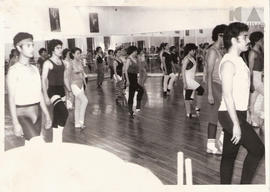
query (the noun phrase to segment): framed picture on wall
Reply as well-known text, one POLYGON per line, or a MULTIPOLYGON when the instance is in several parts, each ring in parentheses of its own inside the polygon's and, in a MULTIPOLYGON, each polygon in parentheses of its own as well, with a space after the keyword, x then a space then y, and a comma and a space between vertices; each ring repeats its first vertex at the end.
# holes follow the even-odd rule
POLYGON ((110 46, 110 37, 108 36, 104 36, 104 42, 105 50, 108 50, 110 46))
POLYGON ((188 36, 189 36, 189 30, 185 30, 185 35, 188 36))
POLYGON ((99 29, 98 14, 96 13, 89 13, 90 30, 91 33, 99 33, 99 29))
POLYGON ((60 32, 61 30, 60 24, 59 9, 57 8, 49 8, 49 13, 50 21, 51 31, 54 32, 60 32))

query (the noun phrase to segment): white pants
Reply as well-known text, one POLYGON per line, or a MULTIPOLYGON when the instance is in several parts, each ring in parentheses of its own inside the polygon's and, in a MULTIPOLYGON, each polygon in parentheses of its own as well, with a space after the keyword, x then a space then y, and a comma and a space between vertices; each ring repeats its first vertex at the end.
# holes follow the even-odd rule
POLYGON ((81 89, 77 86, 78 85, 73 84, 71 86, 72 93, 74 94, 75 98, 75 106, 74 113, 75 123, 75 127, 78 127, 83 125, 84 123, 85 113, 88 102, 88 100, 84 92, 83 85, 81 89))
POLYGON ((164 77, 163 88, 165 93, 167 90, 167 89, 171 90, 173 86, 173 84, 175 80, 176 77, 174 73, 170 73, 169 75, 164 75, 164 77), (169 82, 169 86, 168 83, 169 78, 171 78, 169 82))

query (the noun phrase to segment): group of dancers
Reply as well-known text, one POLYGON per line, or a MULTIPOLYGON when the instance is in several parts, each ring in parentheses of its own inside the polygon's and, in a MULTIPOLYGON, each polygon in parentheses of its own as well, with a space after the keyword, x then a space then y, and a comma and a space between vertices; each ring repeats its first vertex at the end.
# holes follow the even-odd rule
MULTIPOLYGON (((263 81, 262 77, 264 64, 263 53, 263 32, 254 32, 248 37, 248 25, 237 22, 227 25, 217 25, 212 32, 212 38, 214 43, 210 45, 204 58, 207 99, 210 107, 208 126, 207 153, 216 154, 222 154, 220 169, 221 184, 231 184, 234 164, 240 145, 247 149, 248 153, 244 161, 241 180, 243 184, 251 183, 255 170, 264 154, 264 145, 254 130, 254 125, 247 121, 247 112, 251 113, 252 122, 256 113, 255 109, 256 97, 263 94, 263 81), (219 123, 224 133, 221 145, 217 145, 217 129, 219 123), (248 50, 249 44, 253 45, 246 61, 239 54, 248 50), (252 92, 250 97, 251 86, 252 92)), ((41 56, 40 63, 40 71, 35 65, 31 65, 30 60, 34 55, 33 35, 20 32, 14 38, 14 46, 18 54, 18 59, 8 70, 7 82, 10 108, 14 130, 16 136, 24 137, 26 141, 42 141, 41 134, 41 111, 44 115, 45 129, 53 129, 53 142, 61 142, 63 132, 69 113, 69 109, 74 107, 74 128, 85 129, 85 112, 88 104, 88 100, 85 91, 87 87, 86 76, 83 69, 82 52, 81 48, 66 49, 62 50, 63 43, 56 39, 51 40, 48 45, 49 58, 46 57, 46 50, 42 48, 39 52, 41 56), (50 105, 54 109, 51 116, 48 109, 50 105)), ((136 46, 130 46, 126 49, 119 47, 115 51, 110 50, 108 61, 115 84, 115 99, 117 103, 125 99, 125 90, 128 86, 128 109, 130 117, 134 119, 134 113, 141 111, 141 103, 145 90, 145 82, 147 78, 145 56, 143 50, 139 50, 136 46), (138 92, 135 112, 133 108, 134 92, 138 92)), ((190 43, 184 46, 184 57, 181 62, 181 68, 186 118, 193 118, 193 101, 196 97, 195 111, 199 116, 201 109, 202 99, 206 89, 195 79, 197 66, 196 57, 197 45, 190 43)), ((170 46, 166 43, 162 43, 160 52, 161 68, 164 74, 163 83, 163 95, 167 98, 171 93, 177 76, 175 66, 179 61, 175 54, 176 46, 170 46)), ((104 79, 104 60, 101 47, 97 47, 95 60, 97 69, 97 85, 98 89, 102 88, 102 83, 104 79)))

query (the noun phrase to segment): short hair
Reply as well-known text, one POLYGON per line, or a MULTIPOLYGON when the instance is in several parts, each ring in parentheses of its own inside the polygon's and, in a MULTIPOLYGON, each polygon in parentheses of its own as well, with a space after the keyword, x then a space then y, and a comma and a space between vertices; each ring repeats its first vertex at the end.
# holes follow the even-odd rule
POLYGON ((159 49, 161 50, 165 48, 168 43, 161 43, 159 49))
POLYGON ((171 46, 169 49, 169 51, 172 51, 177 48, 175 46, 171 46))
POLYGON ((114 55, 115 55, 120 51, 122 50, 121 46, 120 48, 118 48, 114 51, 114 55))
POLYGON ((137 52, 138 52, 139 55, 143 50, 144 49, 138 48, 137 52))
POLYGON ((55 39, 51 39, 53 40, 49 41, 48 46, 48 51, 51 56, 52 54, 52 53, 54 50, 56 46, 61 45, 62 47, 63 44, 61 40, 55 39))
POLYGON ((192 50, 196 50, 199 48, 193 43, 189 43, 185 45, 184 50, 184 56, 185 56, 192 50))
POLYGON ((44 51, 48 51, 44 48, 40 48, 42 49, 39 49, 38 53, 39 51, 39 55, 41 55, 44 51))
POLYGON ((264 36, 262 32, 258 31, 251 33, 249 38, 250 40, 250 44, 251 42, 252 48, 256 43, 256 42, 262 39, 263 39, 264 36))
POLYGON ((234 23, 229 24, 225 31, 224 32, 224 39, 223 37, 224 42, 224 46, 227 50, 232 47, 231 39, 234 38, 238 37, 241 32, 245 32, 246 30, 246 33, 249 29, 249 28, 246 24, 238 22, 234 22, 234 23))
POLYGON ((226 31, 227 25, 223 24, 219 25, 218 25, 213 29, 212 34, 212 39, 213 41, 217 41, 218 37, 218 34, 223 33, 224 34, 225 29, 226 31))
POLYGON ((135 46, 129 46, 127 50, 127 54, 130 55, 135 51, 138 51, 138 48, 135 46))
MULTIPOLYGON (((65 48, 62 53, 63 60, 64 59, 65 59, 68 53, 69 51, 70 53, 70 49, 66 48, 65 48)), ((69 54, 69 55, 71 59, 71 54, 69 54)))
POLYGON ((70 55, 71 59, 74 59, 73 53, 74 55, 76 51, 80 51, 78 52, 82 53, 82 50, 80 48, 76 47, 75 46, 72 50, 71 48, 71 53, 73 54, 70 55))
POLYGON ((97 47, 95 51, 96 53, 101 49, 103 48, 99 47, 101 46, 97 47))
POLYGON ((108 54, 110 54, 114 52, 112 49, 109 49, 108 52, 108 54))
POLYGON ((32 39, 33 41, 33 35, 25 32, 20 32, 16 34, 13 39, 13 44, 16 49, 18 49, 16 47, 19 42, 26 39, 32 39))

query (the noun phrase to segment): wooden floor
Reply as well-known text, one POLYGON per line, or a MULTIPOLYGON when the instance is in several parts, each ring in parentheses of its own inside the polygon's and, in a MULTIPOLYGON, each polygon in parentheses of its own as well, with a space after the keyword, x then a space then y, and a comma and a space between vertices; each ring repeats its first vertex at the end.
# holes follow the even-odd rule
MULTIPOLYGON (((73 118, 73 114, 71 111, 64 133, 63 141, 95 146, 106 150, 115 154, 124 160, 138 164, 150 169, 164 184, 176 184, 177 180, 177 152, 182 151, 186 158, 191 158, 193 167, 193 180, 194 184, 219 184, 219 174, 220 156, 210 155, 205 152, 207 136, 207 118, 208 114, 206 97, 204 96, 203 107, 200 118, 190 119, 185 119, 184 105, 182 93, 182 83, 177 81, 171 96, 167 98, 162 98, 161 81, 161 77, 152 77, 147 80, 146 87, 147 92, 144 98, 144 106, 141 114, 137 115, 134 120, 129 118, 126 107, 116 105, 114 101, 114 88, 113 84, 109 79, 104 82, 102 89, 97 90, 95 81, 88 82, 88 86, 87 95, 89 102, 86 113, 86 122, 87 128, 81 132, 74 129, 73 118)), ((6 96, 5 103, 5 108, 6 112, 5 117, 5 149, 8 150, 23 145, 23 141, 15 137, 12 131, 11 121, 6 96)), ((238 184, 240 180, 242 163, 246 153, 245 149, 240 148, 240 152, 237 158, 233 180, 233 184, 238 184)), ((265 164, 263 159, 257 170, 257 174, 253 181, 254 184, 265 184, 265 164)), ((52 135, 51 131, 44 132, 47 141, 51 141, 52 135)))

